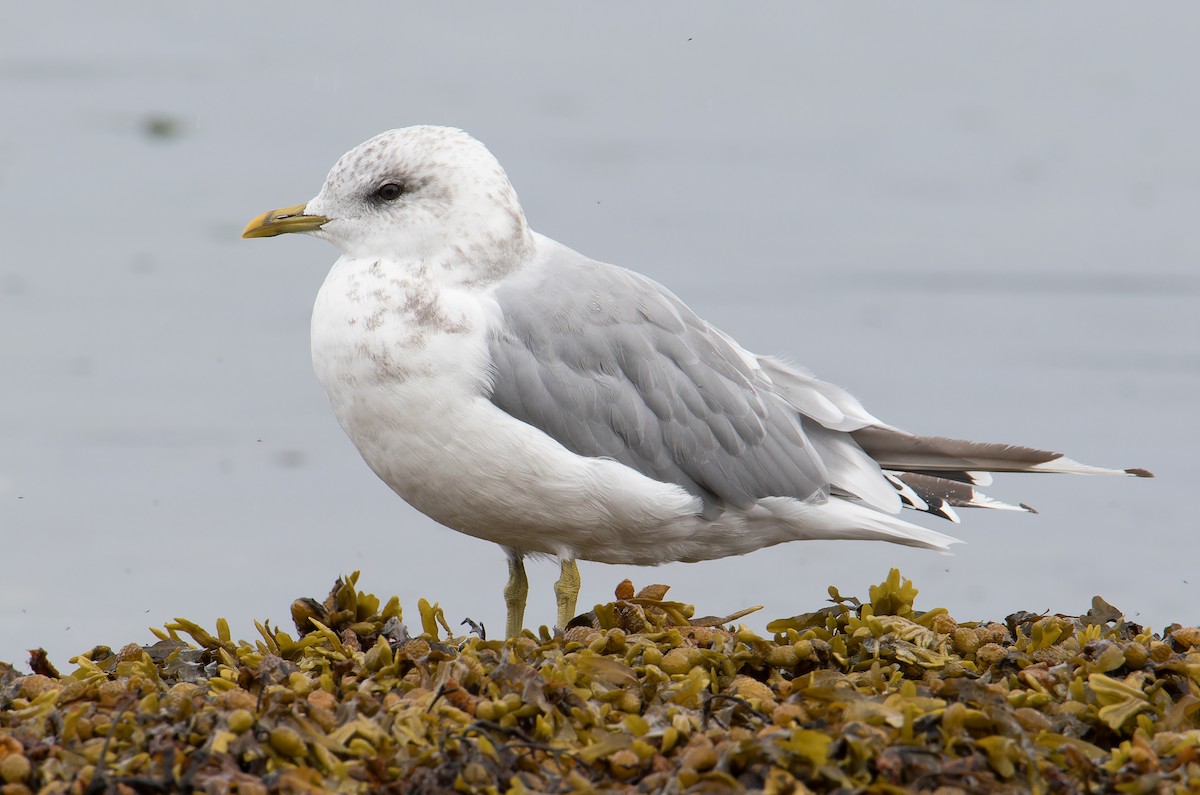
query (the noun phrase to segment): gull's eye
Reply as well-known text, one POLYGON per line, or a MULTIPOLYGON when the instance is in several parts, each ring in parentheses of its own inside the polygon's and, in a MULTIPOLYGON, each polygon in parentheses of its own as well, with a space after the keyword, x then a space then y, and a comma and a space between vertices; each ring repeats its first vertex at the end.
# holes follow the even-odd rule
POLYGON ((390 182, 382 185, 375 192, 375 197, 384 201, 393 201, 399 198, 404 192, 403 186, 399 184, 390 182))

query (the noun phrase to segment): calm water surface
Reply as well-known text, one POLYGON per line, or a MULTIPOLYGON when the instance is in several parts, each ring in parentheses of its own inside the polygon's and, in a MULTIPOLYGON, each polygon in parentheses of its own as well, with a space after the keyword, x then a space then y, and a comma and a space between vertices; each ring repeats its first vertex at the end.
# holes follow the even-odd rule
MULTIPOLYGON (((579 4, 382 8, 354 18, 326 4, 293 2, 285 15, 272 6, 82 6, 26 5, 0 35, 0 208, 6 249, 0 264, 0 659, 23 661, 27 647, 45 646, 58 664, 97 643, 150 642, 148 627, 182 615, 209 625, 222 615, 246 638, 256 617, 284 622, 293 597, 322 596, 339 573, 362 568, 365 588, 400 596, 411 616, 420 596, 500 631, 505 570, 500 549, 444 529, 410 509, 374 478, 336 425, 307 361, 310 302, 336 253, 318 240, 239 241, 238 231, 253 214, 313 197, 336 156, 377 131, 418 122, 460 125, 486 142, 506 166, 535 228, 584 252, 653 275, 752 350, 783 354, 856 393, 881 418, 911 430, 1047 446, 1099 465, 1151 467, 1158 480, 1002 476, 989 492, 1038 507, 1040 516, 966 512, 955 557, 882 545, 792 544, 737 559, 651 570, 583 564, 583 606, 606 599, 621 578, 673 584, 672 594, 711 615, 765 603, 752 625, 821 606, 827 584, 860 596, 896 565, 923 590, 919 606, 946 605, 959 619, 999 618, 1016 609, 1082 612, 1097 592, 1146 623, 1200 622, 1193 494, 1200 380, 1200 151, 1195 143, 1200 97, 1183 77, 1200 71, 1194 4, 1154 17, 1118 6, 1040 10, 953 4, 922 17, 879 6, 868 15, 794 4, 737 9, 699 2, 599 11, 579 4)), ((552 622, 554 566, 534 565, 528 623, 552 622)))

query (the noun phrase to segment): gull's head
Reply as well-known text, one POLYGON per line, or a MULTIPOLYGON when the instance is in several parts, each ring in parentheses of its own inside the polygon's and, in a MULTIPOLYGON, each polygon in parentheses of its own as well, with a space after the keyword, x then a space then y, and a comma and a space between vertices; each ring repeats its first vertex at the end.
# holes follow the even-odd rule
POLYGON ((250 222, 242 237, 264 237, 301 231, 330 241, 349 257, 428 261, 452 256, 459 260, 477 257, 478 268, 490 269, 509 264, 494 261, 498 258, 520 258, 531 245, 531 237, 516 195, 497 159, 479 142, 461 130, 434 126, 417 126, 383 132, 345 153, 330 171, 318 195, 307 203, 268 212, 250 222))

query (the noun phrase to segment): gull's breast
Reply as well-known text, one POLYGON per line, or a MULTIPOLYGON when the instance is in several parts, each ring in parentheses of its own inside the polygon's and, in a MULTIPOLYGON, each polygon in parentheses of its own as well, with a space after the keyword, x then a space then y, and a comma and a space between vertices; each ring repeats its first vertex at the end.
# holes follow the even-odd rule
POLYGON ((395 469, 397 460, 412 461, 436 455, 464 411, 488 391, 487 302, 470 292, 430 279, 419 266, 381 260, 341 258, 330 271, 316 299, 312 316, 311 339, 314 370, 340 423, 371 467, 399 492, 401 472, 385 476, 384 469, 395 469))
POLYGON ((653 528, 674 535, 663 526, 697 511, 697 500, 676 486, 652 480, 615 461, 577 456, 541 431, 508 415, 490 401, 491 378, 487 336, 500 311, 489 296, 407 275, 395 263, 342 259, 333 267, 318 296, 312 318, 313 366, 339 421, 367 463, 383 481, 418 510, 453 529, 525 551, 603 559, 635 549, 650 562, 660 562, 658 546, 668 538, 648 535, 653 528))

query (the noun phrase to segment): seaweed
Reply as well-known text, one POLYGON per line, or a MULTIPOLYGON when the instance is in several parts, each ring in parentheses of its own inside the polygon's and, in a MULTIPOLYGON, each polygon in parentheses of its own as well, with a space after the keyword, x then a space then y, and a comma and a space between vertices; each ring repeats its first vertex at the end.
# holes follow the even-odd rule
POLYGON ((234 641, 224 619, 211 631, 181 618, 165 625, 151 646, 97 647, 70 660, 75 669, 63 675, 36 649, 27 675, 0 663, 0 793, 101 793, 542 792, 1151 792, 1200 790, 1200 630, 1174 625, 1155 635, 1098 598, 1083 616, 1015 612, 1002 622, 956 622, 944 609, 916 610, 917 589, 894 569, 863 601, 831 589, 829 606, 768 623, 765 638, 734 622, 750 611, 695 619, 692 605, 667 599, 668 586, 619 584, 613 600, 574 620, 562 634, 544 628, 507 641, 489 640, 473 621, 457 636, 438 604, 418 602, 419 633, 411 635, 397 597, 384 601, 358 589, 359 572, 338 579, 325 600, 300 599, 292 604, 293 633, 261 621, 253 641, 234 641))

